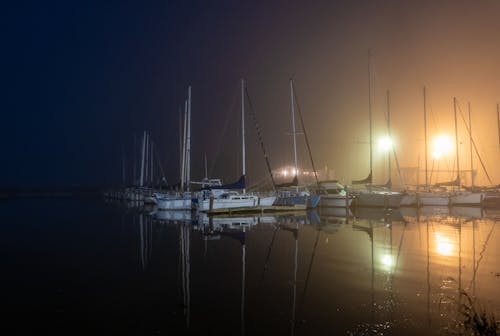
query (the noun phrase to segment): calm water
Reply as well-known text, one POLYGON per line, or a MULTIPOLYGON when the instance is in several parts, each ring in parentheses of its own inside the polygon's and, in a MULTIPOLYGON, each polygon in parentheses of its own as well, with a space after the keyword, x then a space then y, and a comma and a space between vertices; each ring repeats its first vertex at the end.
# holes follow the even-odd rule
POLYGON ((100 200, 78 199, 52 200, 5 200, 0 203, 1 237, 2 255, 5 259, 2 285, 3 328, 12 330, 7 334, 170 335, 186 334, 199 335, 388 335, 455 334, 462 319, 458 309, 465 300, 458 294, 463 289, 488 311, 500 316, 500 229, 496 222, 495 213, 471 209, 403 209, 389 213, 380 210, 364 209, 346 217, 342 211, 324 210, 293 215, 229 218, 210 218, 183 213, 146 211, 100 200))

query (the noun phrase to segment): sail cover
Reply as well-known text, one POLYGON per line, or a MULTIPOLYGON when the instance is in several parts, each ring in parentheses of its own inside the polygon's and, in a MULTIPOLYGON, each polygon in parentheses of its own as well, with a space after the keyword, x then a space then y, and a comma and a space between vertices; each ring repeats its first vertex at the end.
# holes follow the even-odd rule
POLYGON ((203 190, 222 189, 244 189, 246 186, 246 182, 245 175, 242 175, 239 179, 238 181, 228 184, 220 186, 210 186, 202 189, 205 189, 203 190))
POLYGON ((370 173, 367 178, 366 178, 362 180, 358 180, 352 181, 353 186, 354 185, 363 184, 371 184, 372 182, 372 172, 370 172, 370 173))

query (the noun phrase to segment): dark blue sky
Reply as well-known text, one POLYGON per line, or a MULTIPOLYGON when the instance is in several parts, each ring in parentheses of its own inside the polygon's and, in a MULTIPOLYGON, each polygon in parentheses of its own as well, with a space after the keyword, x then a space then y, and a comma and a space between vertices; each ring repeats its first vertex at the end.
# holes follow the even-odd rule
POLYGON ((4 62, 7 71, 6 94, 4 101, 3 149, 2 185, 72 185, 110 183, 120 181, 120 166, 121 145, 131 152, 133 135, 147 128, 159 143, 166 163, 169 155, 176 155, 166 144, 176 142, 178 106, 182 101, 186 85, 194 83, 193 93, 199 97, 197 82, 223 82, 228 73, 234 71, 233 80, 239 79, 244 61, 232 61, 243 57, 245 51, 233 46, 245 33, 243 16, 232 17, 233 5, 219 6, 214 9, 204 4, 188 3, 177 4, 164 1, 149 2, 129 1, 101 2, 51 1, 47 3, 22 3, 6 11, 7 40, 4 44, 4 62), (226 27, 231 29, 231 34, 224 31, 226 27))
MULTIPOLYGON (((485 106, 481 122, 493 116, 499 87, 498 46, 500 26, 494 15, 500 9, 497 2, 487 1, 477 6, 465 1, 415 1, 402 3, 398 1, 278 1, 274 2, 198 1, 60 1, 34 2, 12 3, 2 11, 2 55, 3 71, 0 186, 54 186, 95 185, 119 183, 121 179, 121 147, 131 158, 134 134, 150 131, 161 152, 161 158, 169 181, 177 180, 178 144, 178 112, 189 83, 193 88, 193 176, 198 179, 202 176, 203 154, 207 154, 212 174, 230 180, 239 175, 239 77, 247 77, 249 91, 274 167, 290 162, 288 78, 294 76, 318 166, 335 169, 338 178, 362 178, 366 173, 366 149, 358 144, 366 141, 367 91, 367 49, 374 49, 378 84, 379 124, 383 129, 384 91, 391 88, 395 123, 401 126, 400 136, 406 135, 405 122, 412 115, 414 125, 421 120, 421 86, 428 85, 435 109, 449 109, 452 95, 457 95, 464 104, 469 100, 485 106)), ((255 182, 265 176, 265 166, 248 119, 249 174, 255 182)), ((401 157, 405 165, 416 165, 417 149, 411 157, 401 157)), ((410 146, 421 136, 417 133, 405 139, 410 146)), ((448 119, 448 111, 435 118, 448 119)), ((485 139, 485 148, 495 144, 485 139)))

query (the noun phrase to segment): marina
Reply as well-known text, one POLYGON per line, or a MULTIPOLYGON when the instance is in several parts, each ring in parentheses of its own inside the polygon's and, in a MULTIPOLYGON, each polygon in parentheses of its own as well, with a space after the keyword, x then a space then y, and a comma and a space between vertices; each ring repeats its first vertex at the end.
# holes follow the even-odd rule
POLYGON ((87 0, 39 2, 5 2, 2 78, 6 84, 2 101, 0 185, 0 245, 2 249, 2 335, 237 336, 500 335, 500 19, 500 1, 214 1, 118 1, 111 4, 87 0))

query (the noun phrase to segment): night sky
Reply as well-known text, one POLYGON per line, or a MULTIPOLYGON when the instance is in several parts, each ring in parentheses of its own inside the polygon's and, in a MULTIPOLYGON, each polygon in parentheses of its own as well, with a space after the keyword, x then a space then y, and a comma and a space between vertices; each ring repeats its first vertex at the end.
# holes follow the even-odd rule
MULTIPOLYGON (((500 100, 500 1, 392 1, 348 1, 53 1, 13 2, 2 9, 2 101, 0 187, 98 186, 121 183, 122 147, 128 160, 132 161, 134 137, 148 130, 158 147, 168 182, 178 181, 179 111, 185 98, 188 85, 192 85, 192 159, 194 180, 203 177, 203 155, 207 155, 210 175, 229 181, 238 177, 240 169, 239 78, 246 77, 249 94, 273 168, 292 163, 288 80, 293 77, 316 166, 332 170, 331 175, 345 182, 366 177, 368 171, 368 51, 372 49, 374 137, 385 133, 386 89, 391 93, 391 131, 394 136, 400 166, 423 166, 423 103, 422 90, 425 84, 428 93, 429 133, 454 132, 452 99, 456 95, 461 111, 466 113, 468 101, 472 105, 473 134, 493 183, 500 183, 496 105, 500 100)), ((266 169, 252 122, 248 115, 247 124, 248 176, 251 184, 266 178, 266 169)), ((375 154, 374 181, 384 182, 384 156, 375 154)), ((309 166, 303 138, 299 137, 299 161, 303 167, 309 166)), ((463 122, 459 126, 464 156, 469 156, 463 122)), ((479 172, 480 182, 487 183, 479 172)))

